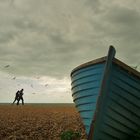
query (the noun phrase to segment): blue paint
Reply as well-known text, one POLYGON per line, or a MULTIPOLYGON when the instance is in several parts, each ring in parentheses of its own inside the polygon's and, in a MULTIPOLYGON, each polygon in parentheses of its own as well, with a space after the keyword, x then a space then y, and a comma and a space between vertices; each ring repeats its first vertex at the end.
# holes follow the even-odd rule
MULTIPOLYGON (((129 73, 114 62, 111 67, 111 71, 109 74, 108 81, 107 86, 108 84, 108 89, 105 94, 106 94, 106 96, 103 101, 104 105, 101 112, 100 111, 101 116, 99 120, 98 126, 95 127, 94 133, 94 140, 104 139, 111 140, 120 140, 120 139, 124 140, 129 138, 131 134, 133 134, 139 127, 140 129, 140 78, 136 77, 133 75, 129 74, 129 73)), ((72 94, 75 105, 82 119, 87 135, 89 134, 91 123, 97 107, 97 101, 99 96, 99 92, 102 81, 105 64, 106 63, 101 63, 103 64, 96 64, 85 67, 82 68, 73 72, 71 79, 72 79, 72 94)))
POLYGON ((86 132, 88 136, 88 140, 124 140, 128 139, 132 135, 140 128, 140 73, 136 73, 131 69, 127 67, 129 66, 124 66, 124 64, 118 60, 114 58, 115 53, 115 49, 111 47, 108 54, 106 61, 103 61, 95 63, 86 63, 86 65, 83 65, 72 71, 71 77, 72 83, 71 82, 73 100, 78 111, 82 119, 86 132), (92 126, 92 121, 95 116, 94 122, 92 126))
POLYGON ((72 86, 73 98, 77 108, 82 118, 83 122, 85 126, 86 132, 88 135, 90 127, 96 107, 97 100, 99 93, 99 89, 101 82, 102 77, 104 68, 104 64, 97 64, 99 65, 95 65, 83 68, 76 71, 72 74, 72 86))

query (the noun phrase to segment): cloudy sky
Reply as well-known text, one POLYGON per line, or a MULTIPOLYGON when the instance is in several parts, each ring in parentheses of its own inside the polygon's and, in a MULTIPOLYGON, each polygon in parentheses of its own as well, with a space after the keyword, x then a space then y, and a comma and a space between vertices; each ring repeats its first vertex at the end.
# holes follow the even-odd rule
MULTIPOLYGON (((140 64, 140 0, 119 0, 115 1, 109 0, 0 0, 0 102, 11 102, 14 100, 15 92, 19 89, 24 88, 24 94, 25 102, 61 103, 70 103, 72 102, 70 86, 70 74, 71 70, 82 63, 107 55, 108 48, 111 44, 115 46, 117 52, 116 57, 131 66, 135 66, 140 64)), ((137 69, 140 70, 140 65, 137 69)))

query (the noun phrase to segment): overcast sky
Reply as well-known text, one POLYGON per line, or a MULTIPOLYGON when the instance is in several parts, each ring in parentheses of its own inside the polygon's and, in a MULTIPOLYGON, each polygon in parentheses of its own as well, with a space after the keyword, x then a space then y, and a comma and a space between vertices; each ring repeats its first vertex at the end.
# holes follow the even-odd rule
MULTIPOLYGON (((83 63, 106 55, 108 50, 109 45, 114 45, 117 52, 115 57, 131 66, 135 66, 140 64, 140 0, 119 0, 115 1, 111 0, 0 0, 0 102, 11 102, 14 100, 15 92, 19 89, 24 88, 24 94, 25 102, 42 102, 46 103, 51 102, 68 102, 68 103, 72 102, 70 86, 70 73, 73 68, 83 63)), ((140 70, 140 65, 137 69, 140 70)))

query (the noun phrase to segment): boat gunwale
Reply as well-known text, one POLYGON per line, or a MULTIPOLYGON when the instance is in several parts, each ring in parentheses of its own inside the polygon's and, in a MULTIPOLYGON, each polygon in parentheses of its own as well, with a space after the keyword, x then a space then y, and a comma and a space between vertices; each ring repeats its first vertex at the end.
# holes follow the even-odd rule
POLYGON ((127 73, 131 74, 139 78, 140 80, 140 72, 134 69, 123 62, 116 58, 112 61, 119 66, 124 70, 128 72, 127 73))
POLYGON ((88 62, 82 64, 78 66, 72 70, 71 75, 72 77, 72 74, 76 71, 81 69, 82 68, 87 68, 85 67, 91 66, 95 64, 97 64, 105 62, 107 57, 105 56, 106 57, 102 57, 88 62))
MULTIPOLYGON (((103 99, 107 98, 107 94, 105 94, 108 89, 108 85, 104 83, 106 83, 106 81, 110 81, 109 80, 108 76, 111 71, 112 71, 112 67, 113 65, 118 67, 119 71, 120 69, 122 70, 129 75, 130 75, 130 77, 135 79, 136 77, 136 81, 139 81, 140 79, 140 72, 133 68, 129 66, 123 62, 115 58, 116 49, 112 46, 111 45, 107 56, 96 59, 83 64, 82 64, 74 69, 72 70, 71 74, 71 78, 72 78, 79 73, 85 69, 83 68, 87 69, 86 68, 102 64, 106 65, 105 66, 105 68, 103 68, 103 72, 104 72, 102 81, 100 89, 100 94, 97 101, 97 106, 95 112, 95 114, 93 116, 88 136, 88 140, 90 140, 94 138, 92 137, 96 138, 95 137, 94 133, 98 134, 97 129, 98 131, 98 127, 96 126, 96 130, 94 125, 98 125, 102 122, 100 121, 101 113, 100 114, 99 111, 102 112, 104 104, 102 102, 103 99)), ((127 108, 121 104, 117 104, 121 107, 126 109, 126 111, 133 113, 132 110, 131 110, 127 108)), ((115 102, 113 98, 110 99, 114 102, 115 102)), ((139 117, 134 113, 136 118, 139 117)), ((121 114, 119 115, 124 117, 124 115, 121 114)), ((73 95, 76 94, 75 92, 73 95)), ((116 109, 115 112, 117 112, 116 109)), ((128 120, 130 119, 129 117, 128 120)))
MULTIPOLYGON (((119 66, 128 73, 131 74, 140 79, 140 72, 134 69, 123 62, 116 58, 114 58, 113 61, 113 63, 117 64, 119 66)), ((107 56, 106 56, 104 57, 103 57, 90 61, 80 65, 73 69, 71 73, 71 78, 72 76, 72 74, 77 71, 83 68, 85 68, 93 65, 102 63, 106 62, 107 58, 107 56)))

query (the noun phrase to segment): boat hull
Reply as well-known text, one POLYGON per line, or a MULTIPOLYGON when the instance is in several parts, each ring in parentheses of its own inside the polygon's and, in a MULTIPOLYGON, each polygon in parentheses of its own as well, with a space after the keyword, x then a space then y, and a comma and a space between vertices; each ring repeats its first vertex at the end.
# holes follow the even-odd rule
POLYGON ((120 61, 114 58, 107 64, 108 59, 105 57, 96 61, 84 64, 77 68, 73 70, 71 74, 72 84, 72 92, 73 100, 78 111, 82 119, 89 140, 123 140, 128 139, 137 132, 138 129, 140 129, 140 73, 133 70, 120 61))
POLYGON ((96 107, 97 100, 102 77, 103 75, 103 71, 105 63, 100 63, 102 64, 99 64, 84 68, 77 71, 75 72, 77 73, 73 73, 72 78, 72 90, 73 94, 72 94, 74 102, 75 102, 77 108, 79 113, 80 113, 82 119, 85 126, 86 132, 88 134, 90 129, 90 125, 92 120, 92 117, 94 114, 96 107))

